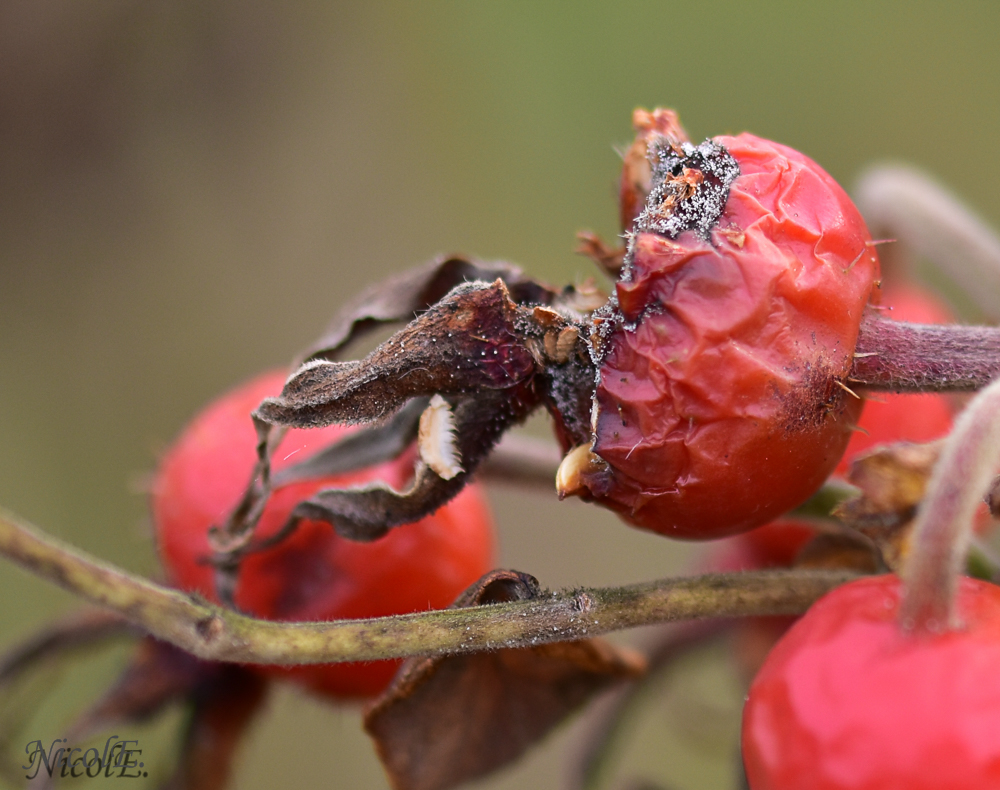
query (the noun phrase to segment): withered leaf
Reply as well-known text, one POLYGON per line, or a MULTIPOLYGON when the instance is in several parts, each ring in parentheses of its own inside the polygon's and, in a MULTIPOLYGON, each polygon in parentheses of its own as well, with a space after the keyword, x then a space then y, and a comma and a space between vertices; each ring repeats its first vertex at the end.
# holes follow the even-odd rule
POLYGON ((880 558, 871 542, 860 535, 853 535, 846 533, 821 533, 807 543, 795 558, 794 567, 802 568, 838 570, 849 569, 864 573, 874 574, 884 570, 879 563, 880 558))
MULTIPOLYGON (((468 655, 410 659, 404 664, 390 688, 366 710, 365 727, 374 741, 395 790, 442 790, 486 774, 514 760, 592 696, 622 679, 635 677, 645 670, 645 660, 637 654, 598 638, 468 655)), ((532 577, 512 571, 493 571, 462 595, 456 606, 506 602, 539 596, 538 584, 532 577)))
POLYGON ((909 531, 919 504, 923 498, 929 478, 940 452, 941 441, 926 444, 898 443, 875 449, 853 461, 847 479, 862 490, 859 496, 841 503, 833 514, 848 526, 869 537, 878 547, 886 564, 891 570, 897 570, 906 554, 909 531))
POLYGON ((239 746, 251 722, 264 703, 268 686, 265 679, 241 667, 233 665, 220 665, 220 674, 212 685, 199 687, 193 698, 193 711, 184 734, 179 760, 170 779, 162 786, 162 790, 224 790, 228 785, 239 746))
POLYGON ((77 743, 117 725, 142 722, 162 712, 171 703, 189 703, 191 709, 177 761, 170 778, 162 787, 171 790, 221 790, 227 785, 235 752, 250 721, 264 700, 267 683, 263 678, 240 666, 202 661, 166 643, 147 637, 139 642, 130 662, 117 681, 93 707, 78 718, 66 734, 69 742, 77 743))
POLYGON ((101 609, 83 609, 68 616, 64 619, 45 627, 27 640, 0 657, 0 686, 16 681, 23 673, 50 659, 57 659, 74 650, 85 648, 122 635, 138 633, 137 629, 117 613, 101 609))
MULTIPOLYGON (((486 263, 454 256, 434 260, 423 266, 388 279, 369 288, 339 314, 321 338, 300 357, 296 367, 306 360, 337 360, 351 342, 382 324, 408 322, 428 310, 453 289, 464 283, 502 281, 507 285, 509 296, 518 304, 547 304, 561 299, 569 303, 589 295, 571 287, 558 292, 525 276, 519 268, 502 262, 486 263)), ((277 444, 284 429, 256 416, 254 422, 258 437, 258 460, 243 496, 222 527, 212 533, 212 539, 220 555, 216 559, 220 599, 232 605, 231 594, 241 555, 245 550, 271 490, 269 449, 277 444)), ((378 454, 390 451, 409 430, 405 424, 395 423, 384 431, 380 427, 365 429, 367 437, 374 440, 375 447, 364 452, 378 454)), ((333 462, 341 464, 347 456, 340 451, 333 451, 333 462)), ((388 411, 394 411, 403 404, 396 403, 388 411)), ((295 527, 290 523, 286 532, 295 527)), ((323 463, 332 463, 328 457, 323 463)))
POLYGON ((626 253, 625 245, 610 246, 600 238, 597 234, 590 231, 579 231, 577 235, 577 246, 574 251, 591 259, 607 274, 616 281, 620 275, 626 253))

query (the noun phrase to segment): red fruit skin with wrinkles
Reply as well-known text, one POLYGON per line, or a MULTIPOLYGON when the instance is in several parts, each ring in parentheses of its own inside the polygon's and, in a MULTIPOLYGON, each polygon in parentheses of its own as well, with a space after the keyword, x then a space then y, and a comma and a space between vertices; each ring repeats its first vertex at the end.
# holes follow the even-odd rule
POLYGON ((862 405, 834 383, 850 369, 862 312, 872 296, 880 267, 869 233, 857 209, 840 186, 813 161, 785 146, 747 134, 715 138, 738 161, 741 173, 732 184, 724 211, 708 242, 690 230, 673 239, 648 231, 637 235, 630 274, 615 286, 624 324, 607 338, 596 393, 596 438, 592 450, 610 465, 610 474, 591 488, 593 498, 617 511, 634 524, 675 538, 711 539, 760 526, 805 500, 820 486, 843 454, 862 405))
MULTIPOLYGON (((491 515, 477 485, 470 485, 437 512, 415 523, 399 527, 373 543, 358 543, 338 537, 329 525, 308 520, 278 546, 247 556, 242 566, 234 601, 241 610, 263 618, 286 621, 315 621, 374 617, 448 607, 462 591, 493 567, 494 542, 491 515)), ((286 375, 278 371, 263 375, 221 397, 192 420, 161 461, 152 492, 152 512, 158 548, 171 584, 217 602, 212 570, 204 561, 211 552, 207 530, 223 523, 244 490, 256 460, 256 436, 249 415, 262 399, 280 393, 286 375)), ((287 678, 335 699, 364 698, 378 693, 389 683, 400 662, 398 661, 259 668, 267 675, 287 678)), ((380 480, 400 489, 412 473, 413 455, 354 473, 290 484, 274 491, 255 533, 261 539, 276 534, 297 503, 325 487, 361 485, 380 480)), ((276 471, 312 455, 349 431, 346 427, 336 425, 318 429, 288 431, 272 460, 276 471)))
POLYGON ((996 682, 1000 658, 1000 587, 978 580, 962 578, 957 601, 962 628, 935 634, 903 632, 897 621, 901 584, 896 576, 869 577, 839 587, 816 603, 774 648, 751 687, 743 718, 743 755, 751 790, 994 790, 1000 786, 1000 683, 996 682))

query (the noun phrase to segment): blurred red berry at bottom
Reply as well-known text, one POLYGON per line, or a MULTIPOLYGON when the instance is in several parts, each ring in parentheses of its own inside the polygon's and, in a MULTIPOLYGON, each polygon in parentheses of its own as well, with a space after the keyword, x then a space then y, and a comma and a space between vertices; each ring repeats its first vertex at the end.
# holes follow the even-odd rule
MULTIPOLYGON (((469 485, 456 498, 430 516, 395 529, 377 542, 357 543, 338 537, 329 525, 308 520, 277 546, 248 556, 241 567, 235 602, 241 610, 262 618, 284 621, 316 621, 375 617, 448 607, 464 589, 493 567, 494 538, 490 512, 477 485, 469 485)), ((207 530, 223 523, 245 489, 256 460, 256 436, 249 415, 264 397, 279 394, 286 376, 282 371, 265 374, 222 396, 193 419, 162 460, 152 491, 152 510, 157 543, 171 584, 216 601, 212 569, 205 561, 211 552, 207 530)), ((274 492, 255 532, 259 539, 276 534, 296 504, 323 488, 363 485, 380 480, 396 488, 404 488, 412 474, 414 455, 408 452, 398 459, 357 472, 287 485, 274 492)), ((333 698, 359 698, 377 694, 389 683, 400 662, 398 661, 260 668, 267 675, 285 677, 333 698)), ((275 471, 317 453, 351 429, 336 425, 321 429, 289 431, 272 458, 275 471)))
POLYGON ((750 787, 754 790, 939 790, 946 788, 982 790, 1000 788, 1000 687, 995 678, 1000 661, 1000 586, 962 577, 957 601, 962 627, 934 634, 904 632, 897 621, 902 585, 895 575, 866 578, 840 586, 816 603, 777 644, 751 686, 743 717, 743 755, 750 787))

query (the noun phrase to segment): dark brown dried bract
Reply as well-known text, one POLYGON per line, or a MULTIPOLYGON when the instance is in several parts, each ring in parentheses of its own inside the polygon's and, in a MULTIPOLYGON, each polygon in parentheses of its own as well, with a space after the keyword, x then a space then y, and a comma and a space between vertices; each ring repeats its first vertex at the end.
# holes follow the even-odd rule
POLYGON ((867 536, 878 546, 888 567, 897 571, 906 553, 908 536, 917 507, 923 498, 928 480, 939 455, 941 442, 924 444, 898 443, 877 449, 860 457, 852 463, 847 479, 862 490, 860 495, 839 505, 833 513, 846 524, 867 536))
MULTIPOLYGON (((467 655, 412 659, 405 663, 390 687, 367 711, 364 725, 373 738, 394 787, 398 790, 443 790, 488 773, 514 760, 596 693, 622 679, 634 677, 644 672, 645 662, 641 656, 598 639, 467 655)), ((530 599, 540 594, 534 578, 512 571, 493 571, 466 592, 455 606, 467 606, 530 599)))

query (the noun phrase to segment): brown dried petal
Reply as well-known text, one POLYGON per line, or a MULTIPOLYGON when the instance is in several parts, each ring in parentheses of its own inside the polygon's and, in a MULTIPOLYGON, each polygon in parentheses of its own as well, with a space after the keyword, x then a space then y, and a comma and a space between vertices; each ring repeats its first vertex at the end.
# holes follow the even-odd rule
POLYGON ((199 688, 194 697, 194 710, 185 732, 179 761, 171 778, 163 785, 162 790, 224 790, 228 785, 238 748, 254 716, 264 703, 268 686, 265 679, 235 665, 220 665, 219 674, 214 683, 199 688))
POLYGON ((928 480, 940 452, 941 442, 924 444, 898 443, 877 449, 862 456, 853 463, 847 478, 863 492, 856 498, 845 501, 835 509, 834 514, 846 524, 867 536, 879 547, 885 562, 891 569, 898 569, 906 553, 908 534, 918 505, 923 498, 928 480))
POLYGON ((462 471, 446 480, 422 463, 418 464, 412 485, 405 491, 399 492, 381 483, 350 489, 325 489, 297 505, 292 512, 293 519, 304 518, 323 521, 334 526, 339 535, 353 540, 368 541, 377 539, 396 526, 413 522, 438 509, 461 490, 506 429, 526 416, 537 401, 537 395, 531 387, 521 387, 506 391, 484 391, 476 395, 458 399, 452 404, 455 429, 454 444, 456 455, 462 459, 462 471))
POLYGON ((178 759, 171 776, 163 786, 164 790, 221 790, 227 786, 236 749, 248 725, 264 699, 267 681, 243 667, 202 661, 168 644, 146 637, 139 643, 130 663, 111 689, 88 711, 78 718, 67 733, 69 743, 77 743, 117 725, 142 722, 160 713, 170 704, 182 701, 192 705, 178 759))
POLYGON ((30 638, 0 657, 0 686, 14 682, 25 672, 50 659, 59 658, 71 651, 87 647, 119 636, 139 632, 136 628, 117 613, 102 609, 85 609, 73 613, 62 620, 47 626, 30 638))
MULTIPOLYGON (((373 738, 394 787, 398 790, 442 790, 486 774, 515 759, 595 693, 624 678, 634 677, 644 671, 645 661, 636 654, 599 639, 469 655, 414 659, 407 661, 390 687, 367 711, 364 725, 373 738)), ((540 594, 533 578, 513 571, 494 571, 464 593, 457 605, 465 606, 532 598, 540 594)))
POLYGON ((73 741, 84 739, 116 724, 142 722, 157 714, 167 705, 190 695, 207 673, 211 673, 219 666, 206 663, 166 643, 147 637, 139 642, 129 664, 114 684, 97 703, 77 719, 70 729, 68 738, 73 741))

